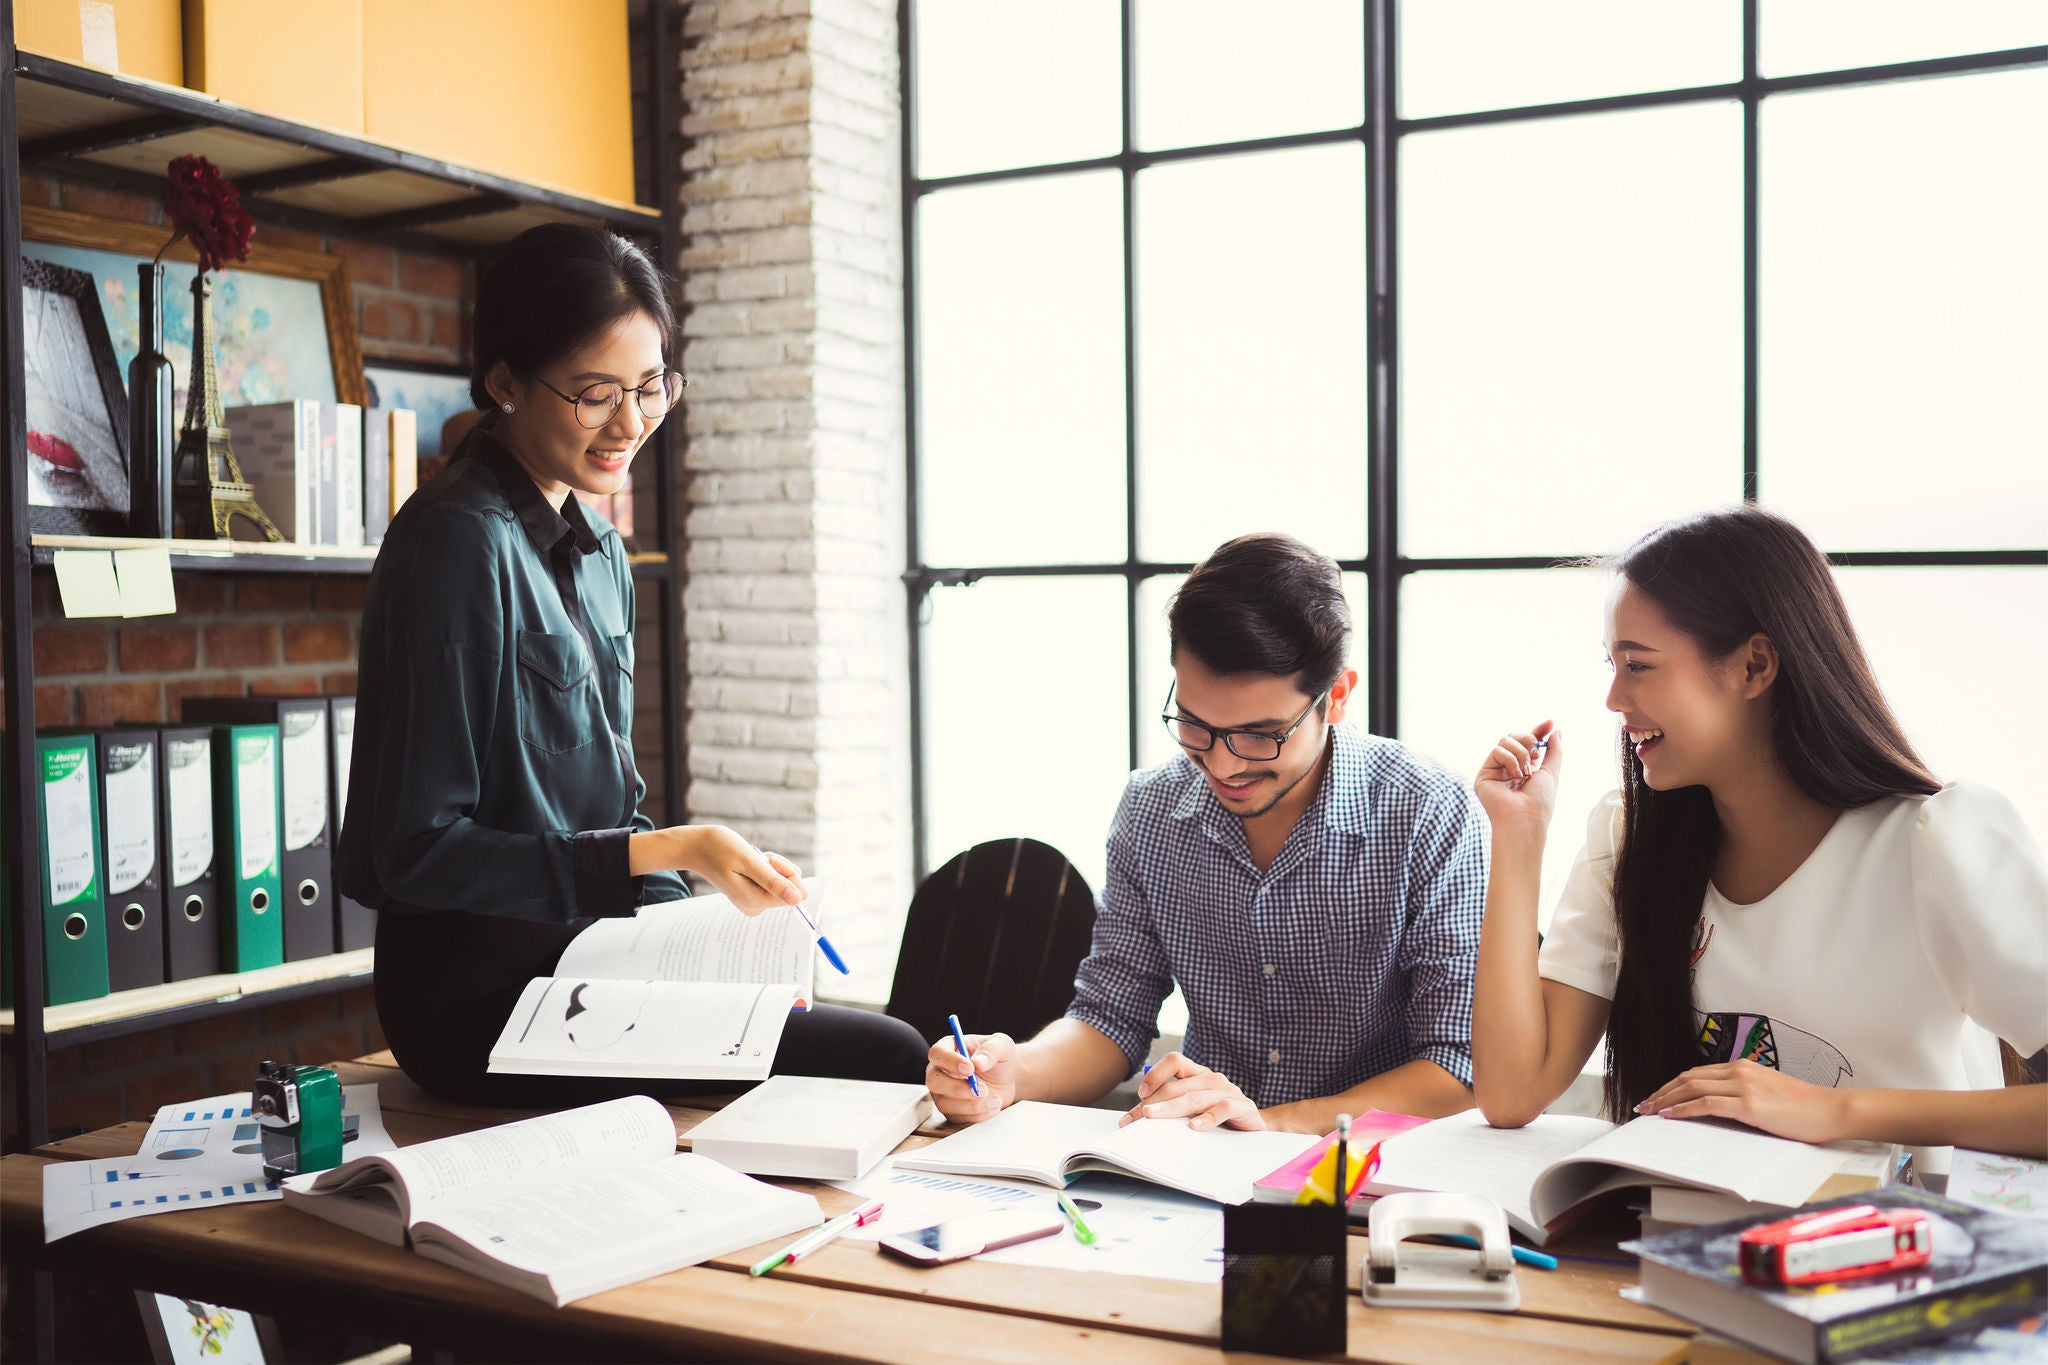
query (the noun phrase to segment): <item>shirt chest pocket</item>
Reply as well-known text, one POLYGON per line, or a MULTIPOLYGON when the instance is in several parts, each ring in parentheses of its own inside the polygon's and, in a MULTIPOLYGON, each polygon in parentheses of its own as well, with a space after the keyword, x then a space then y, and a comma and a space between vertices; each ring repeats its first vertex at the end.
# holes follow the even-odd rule
POLYGON ((634 637, 628 632, 610 637, 618 671, 618 693, 621 709, 620 726, 623 733, 629 724, 634 713, 634 678, 635 655, 634 637))
POLYGON ((590 744, 595 738, 600 710, 589 657, 578 637, 523 630, 518 633, 515 698, 522 741, 547 753, 564 753, 590 744))

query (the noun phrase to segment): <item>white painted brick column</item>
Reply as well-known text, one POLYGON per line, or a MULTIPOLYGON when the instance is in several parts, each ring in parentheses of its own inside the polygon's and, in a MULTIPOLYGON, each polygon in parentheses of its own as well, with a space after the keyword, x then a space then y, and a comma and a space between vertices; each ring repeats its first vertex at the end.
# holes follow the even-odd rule
POLYGON ((894 5, 865 0, 695 0, 686 11, 682 60, 684 369, 690 380, 684 477, 690 820, 724 823, 829 879, 832 936, 856 969, 852 982, 821 981, 825 992, 878 1001, 886 996, 911 875, 907 646, 901 573, 904 561, 899 93, 894 5))

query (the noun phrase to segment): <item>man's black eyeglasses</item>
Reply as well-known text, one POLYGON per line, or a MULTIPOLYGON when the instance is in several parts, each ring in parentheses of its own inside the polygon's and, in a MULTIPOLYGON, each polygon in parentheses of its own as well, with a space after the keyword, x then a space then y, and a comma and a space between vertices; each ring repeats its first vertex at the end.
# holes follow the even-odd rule
MULTIPOLYGON (((579 424, 587 429, 599 429, 611 422, 623 405, 626 387, 616 381, 602 381, 588 386, 575 395, 567 394, 536 377, 536 382, 574 406, 579 424)), ((669 370, 632 389, 640 412, 647 420, 654 421, 665 417, 681 396, 686 380, 678 371, 669 370)))
POLYGON ((1314 709, 1328 696, 1326 692, 1315 697, 1283 732, 1275 733, 1243 729, 1218 729, 1173 712, 1172 706, 1177 680, 1170 688, 1161 719, 1175 742, 1185 749, 1196 752, 1208 752, 1219 738, 1233 755, 1249 761, 1270 761, 1278 757, 1284 745, 1306 720, 1310 711, 1314 709))

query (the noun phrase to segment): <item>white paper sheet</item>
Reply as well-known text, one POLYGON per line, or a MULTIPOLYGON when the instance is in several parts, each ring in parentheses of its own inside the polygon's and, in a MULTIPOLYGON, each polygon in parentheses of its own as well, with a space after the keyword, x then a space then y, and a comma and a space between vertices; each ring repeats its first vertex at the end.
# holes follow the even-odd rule
POLYGON ((1948 1197, 1966 1203, 2048 1221, 2048 1161, 1993 1154, 1958 1148, 1953 1153, 1946 1191, 1948 1197))
MULTIPOLYGON (((1220 1204, 1138 1180, 1100 1173, 1079 1175, 1067 1188, 1096 1237, 1094 1244, 1082 1244, 1067 1231, 983 1254, 978 1260, 1201 1283, 1219 1283, 1222 1271, 1223 1214, 1220 1204)), ((837 1182, 840 1188, 885 1201, 884 1217, 875 1224, 846 1233, 847 1240, 876 1241, 881 1236, 976 1213, 1056 1203, 1044 1186, 1005 1183, 895 1168, 893 1159, 857 1182, 837 1182)))
MULTIPOLYGON (((245 1092, 161 1107, 136 1156, 76 1162, 56 1162, 45 1167, 43 1205, 46 1243, 87 1228, 150 1214, 215 1205, 281 1198, 277 1184, 263 1176, 260 1135, 245 1092)), ((343 1087, 344 1160, 393 1148, 382 1122, 375 1084, 343 1087)))

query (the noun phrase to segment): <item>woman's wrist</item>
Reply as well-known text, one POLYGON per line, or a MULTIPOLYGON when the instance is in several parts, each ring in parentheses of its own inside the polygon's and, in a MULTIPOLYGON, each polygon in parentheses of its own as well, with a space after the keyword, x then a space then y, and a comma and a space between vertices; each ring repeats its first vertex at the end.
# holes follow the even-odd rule
POLYGON ((634 832, 628 840, 629 873, 634 876, 643 876, 651 872, 676 870, 697 871, 695 829, 687 826, 673 826, 657 830, 634 832))

